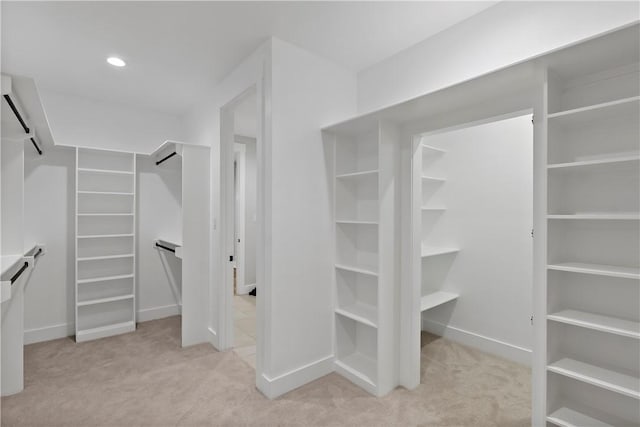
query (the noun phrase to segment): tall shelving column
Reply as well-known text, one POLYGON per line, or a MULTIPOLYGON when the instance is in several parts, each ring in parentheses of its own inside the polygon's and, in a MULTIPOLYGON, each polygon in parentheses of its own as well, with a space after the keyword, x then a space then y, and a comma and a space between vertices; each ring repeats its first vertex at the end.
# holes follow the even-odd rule
POLYGON ((336 371, 374 395, 386 395, 396 384, 394 362, 395 352, 394 337, 398 335, 395 330, 394 315, 396 300, 394 283, 396 254, 394 239, 395 215, 394 209, 395 195, 394 169, 395 165, 395 128, 377 123, 366 131, 335 135, 335 203, 336 263, 335 267, 336 301, 335 311, 336 359, 335 363, 336 371))
POLYGON ((81 148, 76 149, 76 287, 75 291, 76 313, 76 341, 81 342, 133 331, 136 327, 135 233, 136 181, 136 169, 135 154, 131 153, 81 148))
POLYGON ((558 426, 613 425, 640 425, 640 238, 640 74, 638 62, 609 69, 584 71, 585 67, 562 70, 549 70, 546 115, 548 150, 547 179, 548 184, 547 241, 547 423, 558 426))

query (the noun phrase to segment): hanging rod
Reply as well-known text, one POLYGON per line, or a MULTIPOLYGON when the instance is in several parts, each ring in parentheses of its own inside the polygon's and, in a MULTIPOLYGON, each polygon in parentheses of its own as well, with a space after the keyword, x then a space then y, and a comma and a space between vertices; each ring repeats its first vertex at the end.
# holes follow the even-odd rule
MULTIPOLYGON (((4 97, 26 134, 30 134, 30 129, 25 122, 14 103, 8 94, 5 94, 4 97)), ((39 155, 42 155, 42 151, 33 137, 29 137, 32 143, 39 155)))
POLYGON ((42 252, 42 248, 38 248, 38 251, 33 255, 34 259, 35 259, 40 256, 42 252))
POLYGON ((175 248, 170 248, 166 246, 160 244, 156 242, 155 245, 155 246, 171 252, 173 253, 177 252, 175 250, 175 248))
POLYGON ((159 165, 177 154, 178 153, 174 151, 165 157, 158 161, 156 161, 156 165, 159 165))
POLYGON ((25 261, 22 267, 11 277, 10 282, 12 285, 21 275, 24 271, 25 271, 29 264, 25 261))

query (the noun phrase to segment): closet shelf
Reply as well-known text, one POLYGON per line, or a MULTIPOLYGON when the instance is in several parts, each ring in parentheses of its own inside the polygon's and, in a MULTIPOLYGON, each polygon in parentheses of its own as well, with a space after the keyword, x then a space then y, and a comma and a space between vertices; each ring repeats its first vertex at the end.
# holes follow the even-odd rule
POLYGON ((421 312, 431 309, 446 303, 458 299, 459 295, 452 293, 442 291, 438 291, 433 293, 428 294, 421 297, 421 306, 420 308, 421 312))
POLYGON ((114 335, 130 332, 135 330, 135 322, 133 320, 115 324, 77 331, 76 334, 76 342, 82 342, 114 335))
POLYGON ((548 118, 549 122, 557 122, 563 124, 577 124, 603 118, 625 115, 630 115, 635 114, 637 116, 640 105, 640 95, 607 102, 600 103, 578 108, 548 114, 548 118))
POLYGON ((355 352, 343 357, 339 357, 335 362, 336 368, 348 377, 354 377, 366 388, 370 390, 375 390, 376 386, 376 374, 377 364, 375 360, 370 358, 359 352, 355 352))
POLYGON ((420 209, 424 212, 439 212, 444 211, 447 209, 444 207, 423 207, 420 209))
POLYGON ((78 191, 78 194, 95 195, 106 195, 127 196, 132 196, 135 194, 131 192, 117 192, 97 191, 78 191))
POLYGON ((563 263, 557 263, 548 265, 548 269, 552 270, 572 272, 586 274, 625 278, 635 279, 640 280, 640 268, 636 267, 626 267, 607 265, 594 264, 574 262, 567 262, 563 263))
POLYGON ((377 311, 376 307, 371 306, 363 304, 354 304, 349 306, 343 307, 339 307, 335 309, 335 313, 351 319, 363 324, 369 326, 373 328, 377 328, 376 317, 377 319, 377 311))
POLYGON ((84 261, 105 260, 113 259, 128 258, 133 258, 135 254, 121 254, 119 255, 107 255, 103 256, 85 257, 79 257, 78 256, 77 261, 84 261))
POLYGON ((640 155, 627 155, 629 156, 610 157, 581 161, 562 163, 550 164, 546 167, 549 169, 578 169, 589 168, 597 166, 611 166, 622 165, 636 162, 640 162, 640 155))
POLYGON ((564 358, 547 366, 547 370, 555 373, 614 392, 640 400, 640 378, 624 374, 592 365, 568 358, 564 358))
POLYGON ((585 426, 594 427, 613 427, 613 426, 569 408, 565 407, 560 408, 547 417, 547 421, 561 427, 581 427, 585 426))
POLYGON ((134 278, 134 274, 124 274, 126 275, 121 275, 105 276, 86 279, 81 279, 77 280, 77 283, 80 284, 96 283, 101 282, 112 281, 124 279, 134 278))
POLYGON ((131 175, 135 174, 134 173, 133 171, 111 170, 105 169, 81 168, 78 168, 76 169, 80 172, 92 173, 109 174, 131 175))
POLYGON ((446 182, 446 179, 442 178, 435 177, 429 176, 424 176, 423 174, 422 178, 423 180, 432 182, 437 183, 442 183, 446 182))
POLYGON ((447 248, 429 247, 423 246, 421 252, 421 257, 423 258, 444 255, 451 254, 459 252, 460 250, 456 248, 447 248))
POLYGON ((427 144, 422 143, 421 145, 423 149, 425 149, 429 151, 427 152, 432 152, 435 154, 441 154, 446 153, 446 150, 445 150, 431 146, 427 144))
POLYGON ((337 225, 338 224, 344 224, 365 225, 378 225, 378 221, 355 220, 336 220, 337 225))
POLYGON ((334 266, 338 269, 345 270, 343 271, 348 271, 360 274, 368 275, 377 277, 378 273, 374 271, 357 267, 349 266, 341 264, 337 264, 334 266))
POLYGON ((79 213, 76 215, 81 216, 98 216, 96 217, 105 216, 132 216, 135 214, 131 213, 79 213))
POLYGON ((102 235, 78 235, 77 238, 80 239, 91 239, 110 238, 134 237, 134 234, 104 234, 102 235))
POLYGON ((124 295, 112 297, 95 299, 91 300, 83 301, 78 301, 77 306, 79 307, 93 305, 101 304, 119 301, 133 299, 135 295, 131 294, 127 294, 129 295, 124 295))
POLYGON ((604 332, 631 338, 640 339, 640 323, 632 321, 606 316, 575 310, 562 310, 562 311, 548 315, 547 318, 552 321, 604 332))
POLYGON ((335 176, 338 179, 354 178, 363 177, 372 177, 377 175, 379 171, 379 170, 375 169, 377 170, 370 170, 357 172, 341 174, 335 176))
POLYGON ((580 214, 553 214, 547 215, 547 219, 569 219, 592 220, 640 220, 640 213, 582 213, 580 214))

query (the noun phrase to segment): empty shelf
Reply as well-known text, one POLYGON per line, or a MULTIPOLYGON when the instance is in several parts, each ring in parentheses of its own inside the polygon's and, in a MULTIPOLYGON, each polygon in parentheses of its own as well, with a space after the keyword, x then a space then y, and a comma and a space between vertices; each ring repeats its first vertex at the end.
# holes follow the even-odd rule
POLYGON ((82 168, 81 168, 76 169, 80 172, 96 173, 109 174, 133 175, 133 171, 110 170, 104 169, 82 168))
POLYGON ((421 311, 425 311, 457 299, 459 295, 447 292, 442 291, 438 291, 421 297, 421 311))
POLYGON ((128 196, 132 196, 135 194, 131 192, 116 192, 96 191, 78 191, 78 194, 97 195, 107 195, 128 196))
POLYGON ((547 215, 547 218, 552 219, 575 219, 598 220, 640 220, 640 213, 582 213, 580 214, 555 214, 547 215))
POLYGON ((375 170, 362 171, 358 172, 348 173, 336 175, 337 180, 338 179, 350 178, 365 177, 370 176, 372 177, 378 174, 379 171, 377 169, 375 170))
POLYGON ((439 212, 444 211, 447 209, 443 207, 422 207, 421 210, 425 212, 439 212))
POLYGON ((336 220, 336 223, 341 224, 346 224, 365 225, 378 225, 378 221, 355 220, 336 220))
POLYGON ((77 305, 78 307, 85 306, 100 304, 107 303, 124 300, 133 299, 135 295, 131 294, 127 294, 129 295, 124 295, 112 297, 96 299, 84 301, 78 301, 77 305))
POLYGON ((109 238, 133 237, 135 235, 133 234, 104 234, 102 235, 78 235, 77 238, 80 239, 90 239, 109 238))
POLYGON ((622 394, 633 398, 640 399, 640 378, 635 377, 592 365, 568 358, 564 358, 546 367, 549 371, 614 392, 622 394))
POLYGON ((347 356, 338 358, 335 362, 336 366, 343 372, 360 380, 370 387, 375 388, 376 378, 376 369, 377 371, 376 361, 358 352, 356 352, 347 356))
POLYGON ((629 155, 627 156, 611 157, 581 161, 562 163, 553 164, 547 165, 548 169, 580 169, 594 166, 603 165, 616 165, 636 162, 640 162, 640 155, 629 155))
POLYGON ((451 254, 459 252, 459 249, 455 248, 449 248, 427 247, 422 247, 421 256, 422 258, 442 255, 451 254))
POLYGON ((80 284, 94 283, 101 282, 118 280, 132 278, 135 276, 132 274, 127 274, 125 275, 121 275, 107 276, 85 279, 81 279, 77 280, 77 283, 80 284))
POLYGON ((441 154, 446 153, 446 150, 445 150, 435 147, 422 143, 421 145, 423 149, 425 149, 427 152, 437 154, 441 154))
POLYGON ((442 183, 446 181, 446 179, 442 178, 435 177, 429 176, 422 176, 422 179, 428 181, 439 183, 442 183))
POLYGON ((603 118, 612 117, 628 114, 634 114, 637 116, 640 105, 640 95, 632 97, 606 102, 554 113, 548 115, 549 122, 556 122, 567 125, 584 123, 603 118))
POLYGON ((81 216, 132 216, 135 214, 131 213, 79 213, 76 215, 81 216))
POLYGON ((354 267, 340 264, 336 264, 335 267, 342 270, 349 271, 361 274, 369 275, 378 277, 377 276, 379 275, 374 271, 357 267, 354 267))
POLYGON ((605 276, 627 278, 636 279, 640 279, 640 268, 636 267, 626 267, 606 265, 593 264, 574 262, 567 262, 548 265, 548 269, 553 270, 573 272, 585 274, 600 275, 605 276))
POLYGON ((76 342, 82 342, 90 340, 128 332, 134 331, 136 326, 134 320, 125 322, 83 330, 78 330, 76 334, 76 342))
POLYGON ((349 306, 336 308, 335 311, 338 314, 346 317, 371 327, 377 328, 377 324, 376 320, 377 316, 377 311, 376 307, 371 306, 363 304, 354 304, 349 306))
POLYGON ((566 407, 562 407, 547 417, 547 421, 561 427, 582 427, 586 426, 593 427, 613 427, 613 426, 566 407))
POLYGON ((76 259, 79 261, 84 261, 105 260, 111 259, 128 258, 133 258, 135 254, 120 254, 118 255, 106 255, 102 256, 86 257, 80 257, 76 259))
POLYGON ((549 320, 609 333, 632 338, 640 339, 640 323, 627 320, 574 310, 564 310, 547 316, 549 320))

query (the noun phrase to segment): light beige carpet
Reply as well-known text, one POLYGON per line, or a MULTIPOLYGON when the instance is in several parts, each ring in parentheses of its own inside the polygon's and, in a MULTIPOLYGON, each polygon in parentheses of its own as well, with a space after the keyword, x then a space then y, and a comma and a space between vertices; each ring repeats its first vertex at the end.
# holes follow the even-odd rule
POLYGON ((527 368, 427 334, 423 335, 422 364, 422 384, 415 390, 398 389, 383 398, 374 398, 337 374, 331 374, 273 401, 264 398, 255 387, 254 369, 233 352, 217 352, 208 345, 200 345, 185 349, 179 347, 179 317, 141 323, 135 333, 79 344, 67 338, 25 347, 25 390, 18 395, 2 398, 2 426, 176 426, 233 425, 456 426, 490 426, 513 427, 530 425, 530 376, 527 368))

